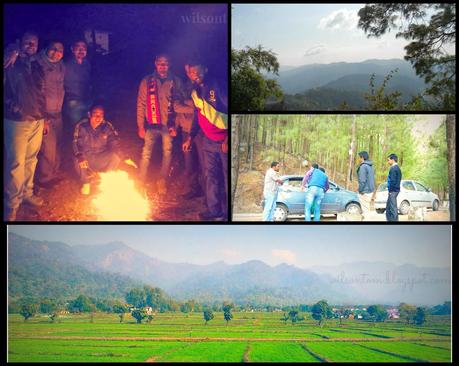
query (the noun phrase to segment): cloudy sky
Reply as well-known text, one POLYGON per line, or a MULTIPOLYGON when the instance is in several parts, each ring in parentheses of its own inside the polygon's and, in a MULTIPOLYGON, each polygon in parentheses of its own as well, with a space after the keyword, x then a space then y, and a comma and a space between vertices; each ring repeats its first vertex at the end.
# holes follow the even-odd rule
POLYGON ((116 241, 121 241, 133 248, 156 258, 170 262, 185 262, 199 264, 206 264, 221 261, 232 264, 245 262, 249 260, 260 260, 271 265, 287 263, 303 268, 314 266, 328 266, 361 261, 381 261, 401 265, 406 263, 430 267, 449 267, 451 262, 451 236, 450 225, 368 225, 350 226, 325 225, 317 226, 281 225, 273 226, 251 225, 15 225, 7 227, 9 230, 35 240, 59 241, 72 245, 96 245, 116 241))
POLYGON ((402 39, 396 39, 393 31, 380 38, 368 39, 362 30, 357 28, 358 18, 358 11, 364 4, 260 4, 253 5, 244 4, 232 4, 232 47, 239 49, 247 46, 255 46, 259 44, 276 52, 281 65, 295 66, 314 63, 351 62, 357 62, 369 59, 380 59, 403 58, 405 52, 403 48, 408 43, 402 39))

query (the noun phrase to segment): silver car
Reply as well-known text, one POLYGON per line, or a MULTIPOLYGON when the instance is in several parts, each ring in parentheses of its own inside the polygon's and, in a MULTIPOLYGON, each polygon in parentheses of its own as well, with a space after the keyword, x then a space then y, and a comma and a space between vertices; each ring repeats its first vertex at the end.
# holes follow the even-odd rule
MULTIPOLYGON (((410 207, 417 208, 432 208, 433 211, 437 211, 440 206, 440 200, 437 194, 434 193, 428 188, 422 184, 413 180, 401 180, 400 192, 397 198, 397 203, 400 214, 404 215, 408 214, 410 207)), ((376 193, 375 202, 375 209, 377 213, 384 213, 386 208, 386 204, 388 196, 387 183, 383 183, 379 185, 376 193)))

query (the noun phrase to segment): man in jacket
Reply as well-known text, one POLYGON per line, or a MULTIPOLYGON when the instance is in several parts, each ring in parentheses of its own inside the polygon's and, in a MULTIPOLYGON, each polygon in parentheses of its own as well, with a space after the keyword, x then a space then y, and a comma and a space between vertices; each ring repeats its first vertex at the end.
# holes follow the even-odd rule
POLYGON ((373 165, 372 161, 369 160, 368 152, 364 151, 358 152, 359 160, 359 165, 357 169, 359 199, 362 210, 362 215, 367 218, 371 208, 371 200, 372 200, 375 188, 374 172, 373 165))
POLYGON ((37 60, 42 67, 44 74, 44 84, 46 103, 46 116, 44 128, 44 134, 38 158, 36 183, 41 187, 46 188, 52 188, 59 179, 57 178, 60 162, 62 139, 62 109, 64 97, 64 83, 65 67, 62 60, 64 52, 64 47, 61 41, 51 41, 48 45, 46 49, 39 53, 37 60))
POLYGON ((398 221, 398 210, 397 197, 400 191, 400 185, 402 177, 402 173, 400 168, 398 165, 398 158, 396 154, 390 154, 388 157, 388 163, 390 168, 387 180, 388 194, 388 199, 386 205, 386 217, 387 221, 398 221))
POLYGON ((228 191, 227 187, 228 149, 228 135, 227 131, 228 115, 227 91, 222 81, 218 81, 209 77, 207 67, 201 62, 194 60, 185 66, 189 78, 193 83, 192 99, 196 109, 195 116, 189 137, 183 144, 182 149, 187 152, 200 129, 203 133, 203 169, 206 182, 206 196, 207 212, 199 214, 202 220, 221 221, 227 219, 227 203, 228 191))
POLYGON ((263 217, 262 221, 274 221, 274 212, 275 210, 279 187, 283 183, 281 179, 279 179, 279 175, 280 166, 279 162, 275 161, 271 163, 271 167, 266 172, 264 182, 264 188, 263 192, 264 202, 263 217))
POLYGON ((89 195, 90 191, 90 183, 89 171, 94 172, 116 170, 119 164, 122 160, 129 165, 135 166, 135 163, 124 155, 120 149, 119 138, 118 134, 111 123, 104 119, 104 107, 100 105, 93 106, 88 114, 88 118, 82 120, 75 126, 73 145, 75 168, 82 184, 80 192, 84 195, 89 195))
POLYGON ((32 57, 37 53, 38 43, 38 35, 28 32, 22 36, 17 61, 13 64, 9 64, 4 70, 4 143, 6 155, 5 184, 5 217, 8 222, 16 219, 17 211, 21 203, 37 207, 43 205, 43 200, 33 194, 33 182, 37 161, 37 157, 42 141, 44 121, 46 110, 44 88, 44 75, 41 65, 32 57))
POLYGON ((169 72, 169 56, 162 54, 158 54, 155 60, 155 72, 143 78, 139 86, 137 102, 137 118, 138 136, 145 141, 141 155, 140 168, 139 177, 145 183, 147 179, 147 174, 152 152, 157 141, 161 138, 162 144, 162 162, 157 185, 159 193, 165 193, 167 188, 166 181, 170 170, 172 154, 172 139, 177 133, 175 128, 173 104, 173 89, 178 82, 176 77, 169 72))

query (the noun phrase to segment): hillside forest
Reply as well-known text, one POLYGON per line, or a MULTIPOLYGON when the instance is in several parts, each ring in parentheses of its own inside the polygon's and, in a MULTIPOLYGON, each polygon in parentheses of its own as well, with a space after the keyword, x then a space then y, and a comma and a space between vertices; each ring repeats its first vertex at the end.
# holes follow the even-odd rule
POLYGON ((404 178, 418 180, 428 186, 444 200, 451 198, 451 216, 455 208, 455 115, 444 116, 436 129, 429 134, 423 133, 416 129, 417 123, 416 116, 401 115, 253 115, 237 115, 232 118, 232 181, 233 213, 241 208, 237 201, 248 189, 251 193, 253 202, 258 203, 262 196, 264 172, 269 168, 272 161, 279 161, 281 165, 280 174, 304 174, 303 161, 316 162, 325 168, 330 179, 347 189, 357 191, 358 185, 356 174, 358 163, 358 152, 366 150, 374 164, 376 185, 386 181, 388 171, 387 156, 391 153, 397 153, 404 178), (244 180, 238 181, 239 176, 245 173, 244 180), (253 179, 258 179, 255 185, 250 184, 253 179))

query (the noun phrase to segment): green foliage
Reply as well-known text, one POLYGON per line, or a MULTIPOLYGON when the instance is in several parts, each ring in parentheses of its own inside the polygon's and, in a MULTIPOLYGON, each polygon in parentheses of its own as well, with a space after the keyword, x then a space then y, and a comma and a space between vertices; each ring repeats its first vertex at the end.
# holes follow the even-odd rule
POLYGON ((388 318, 388 314, 384 307, 380 305, 372 305, 368 307, 367 311, 373 321, 378 322, 383 322, 388 318))
POLYGON ((395 110, 399 109, 400 104, 399 99, 401 95, 401 92, 397 91, 387 94, 386 93, 386 88, 388 83, 395 73, 399 71, 396 69, 391 71, 384 79, 380 87, 375 88, 375 74, 372 75, 370 79, 370 93, 365 94, 365 98, 369 104, 369 110, 384 110, 382 111, 391 110, 395 110))
POLYGON ((426 309, 422 307, 418 307, 417 306, 415 315, 414 317, 414 321, 416 325, 423 325, 426 321, 427 314, 426 313, 426 309))
POLYGON ((84 295, 80 295, 74 300, 69 302, 68 306, 68 310, 73 313, 92 312, 93 308, 91 301, 88 297, 84 295))
POLYGON ((226 322, 228 326, 228 322, 233 318, 232 310, 234 306, 235 305, 231 304, 225 303, 222 308, 223 314, 226 322))
POLYGON ((144 309, 135 309, 131 312, 131 316, 135 318, 138 324, 141 324, 142 320, 146 318, 147 318, 148 315, 144 309))
POLYGON ((412 305, 404 303, 399 304, 399 311, 400 319, 405 320, 407 325, 411 323, 414 319, 416 312, 416 307, 412 305))
POLYGON ((447 301, 443 304, 434 306, 430 311, 429 311, 431 315, 451 315, 451 301, 447 301))
POLYGON ((203 311, 203 315, 205 322, 206 326, 207 325, 208 321, 212 320, 214 317, 214 315, 211 309, 207 309, 203 311))
POLYGON ((267 98, 271 96, 278 98, 282 98, 282 90, 274 79, 267 79, 262 75, 262 71, 273 72, 277 74, 279 66, 276 56, 272 51, 263 49, 261 45, 255 48, 247 47, 242 50, 231 49, 231 103, 234 110, 246 111, 263 110, 267 98))
POLYGON ((300 315, 298 310, 294 309, 296 310, 292 310, 288 313, 288 317, 291 321, 293 326, 297 322, 305 320, 304 319, 304 317, 300 315))
POLYGON ((34 304, 28 303, 30 304, 26 304, 22 305, 20 312, 20 314, 24 317, 24 321, 26 321, 37 313, 38 307, 36 304, 34 304))
POLYGON ((406 52, 405 59, 410 61, 415 69, 417 74, 422 77, 429 86, 424 93, 434 99, 436 109, 443 110, 455 110, 455 53, 449 49, 455 49, 455 30, 456 26, 455 9, 455 4, 449 3, 436 4, 422 3, 378 3, 367 5, 359 11, 359 26, 371 37, 379 37, 394 28, 398 30, 396 36, 411 41, 405 48, 406 52), (430 19, 426 21, 428 11, 433 12, 430 19))
POLYGON ((124 304, 118 303, 116 303, 113 307, 113 312, 119 315, 120 319, 120 323, 122 323, 124 318, 125 313, 129 310, 127 308, 124 304))
POLYGON ((318 325, 322 325, 325 319, 329 319, 332 317, 332 313, 331 308, 327 302, 326 300, 321 300, 314 304, 311 308, 312 318, 318 321, 318 325))

